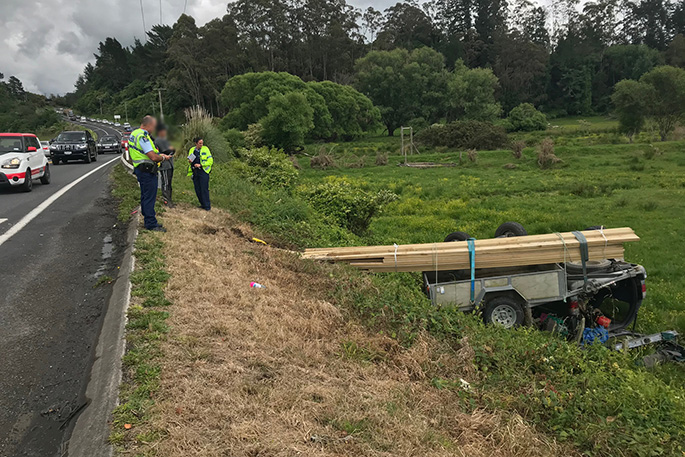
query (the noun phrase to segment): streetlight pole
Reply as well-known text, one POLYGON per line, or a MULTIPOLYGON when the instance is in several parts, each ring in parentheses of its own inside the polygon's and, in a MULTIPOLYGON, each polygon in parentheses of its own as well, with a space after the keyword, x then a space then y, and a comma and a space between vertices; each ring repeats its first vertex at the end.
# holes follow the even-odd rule
POLYGON ((157 88, 159 98, 160 118, 161 121, 164 122, 164 116, 162 102, 162 91, 167 90, 164 88, 157 88))
POLYGON ((125 103, 125 112, 126 120, 127 124, 129 122, 128 118, 127 109, 127 101, 123 102, 125 103))

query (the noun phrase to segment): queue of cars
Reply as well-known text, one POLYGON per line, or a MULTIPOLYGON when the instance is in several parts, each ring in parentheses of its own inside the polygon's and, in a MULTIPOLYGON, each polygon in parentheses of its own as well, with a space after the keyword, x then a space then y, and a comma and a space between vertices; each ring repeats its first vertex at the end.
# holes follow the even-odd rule
MULTIPOLYGON (((41 141, 35 134, 25 133, 0 133, 0 186, 16 187, 27 192, 32 190, 34 181, 38 180, 43 184, 50 184, 50 165, 57 165, 74 161, 89 163, 96 161, 99 154, 113 153, 117 154, 125 151, 128 146, 128 135, 124 134, 121 139, 115 135, 103 135, 96 140, 95 135, 88 130, 62 131, 58 136, 49 141, 41 141)), ((87 121, 114 124, 110 121, 79 117, 82 122, 87 121)), ((124 131, 128 132, 132 131, 130 124, 126 123, 122 126, 124 131)))

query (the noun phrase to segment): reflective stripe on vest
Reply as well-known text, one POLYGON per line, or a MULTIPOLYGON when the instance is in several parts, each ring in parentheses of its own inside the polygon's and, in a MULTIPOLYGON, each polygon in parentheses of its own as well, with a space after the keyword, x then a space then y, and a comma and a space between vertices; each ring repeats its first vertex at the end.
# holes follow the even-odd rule
POLYGON ((131 133, 128 144, 130 156, 134 166, 135 167, 143 163, 149 163, 154 164, 155 162, 150 159, 143 151, 140 145, 140 139, 146 135, 152 146, 154 152, 157 152, 155 145, 151 138, 149 138, 149 134, 145 130, 138 128, 131 133))

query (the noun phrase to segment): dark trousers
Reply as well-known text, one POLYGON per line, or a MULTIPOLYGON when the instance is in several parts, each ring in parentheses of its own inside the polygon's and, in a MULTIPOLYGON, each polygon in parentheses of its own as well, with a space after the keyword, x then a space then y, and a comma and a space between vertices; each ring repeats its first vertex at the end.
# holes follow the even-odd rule
POLYGON ((158 186, 158 179, 156 174, 142 171, 137 166, 134 171, 140 185, 141 195, 141 212, 144 218, 144 225, 146 229, 151 229, 158 226, 155 210, 155 204, 158 186))
POLYGON ((159 173, 161 177, 161 191, 163 199, 165 204, 170 205, 172 204, 172 191, 173 167, 168 169, 161 169, 159 173))
POLYGON ((201 208, 206 210, 210 210, 211 208, 209 192, 209 174, 201 169, 194 169, 192 177, 196 194, 200 204, 201 208))

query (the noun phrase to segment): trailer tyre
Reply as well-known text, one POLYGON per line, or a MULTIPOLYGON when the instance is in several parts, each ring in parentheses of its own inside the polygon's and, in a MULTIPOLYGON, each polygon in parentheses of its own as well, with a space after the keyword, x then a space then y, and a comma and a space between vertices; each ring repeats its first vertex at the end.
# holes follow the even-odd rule
POLYGON ((525 315, 522 305, 516 300, 508 296, 497 296, 486 302, 483 318, 486 324, 492 324, 507 328, 512 328, 520 326, 524 323, 525 315))
POLYGON ((504 237, 526 236, 529 234, 525 229, 520 223, 514 222, 505 222, 498 227, 495 233, 495 238, 504 237))
POLYGON ((445 237, 444 242, 463 241, 465 241, 471 238, 469 234, 465 232, 457 231, 451 233, 445 237))

